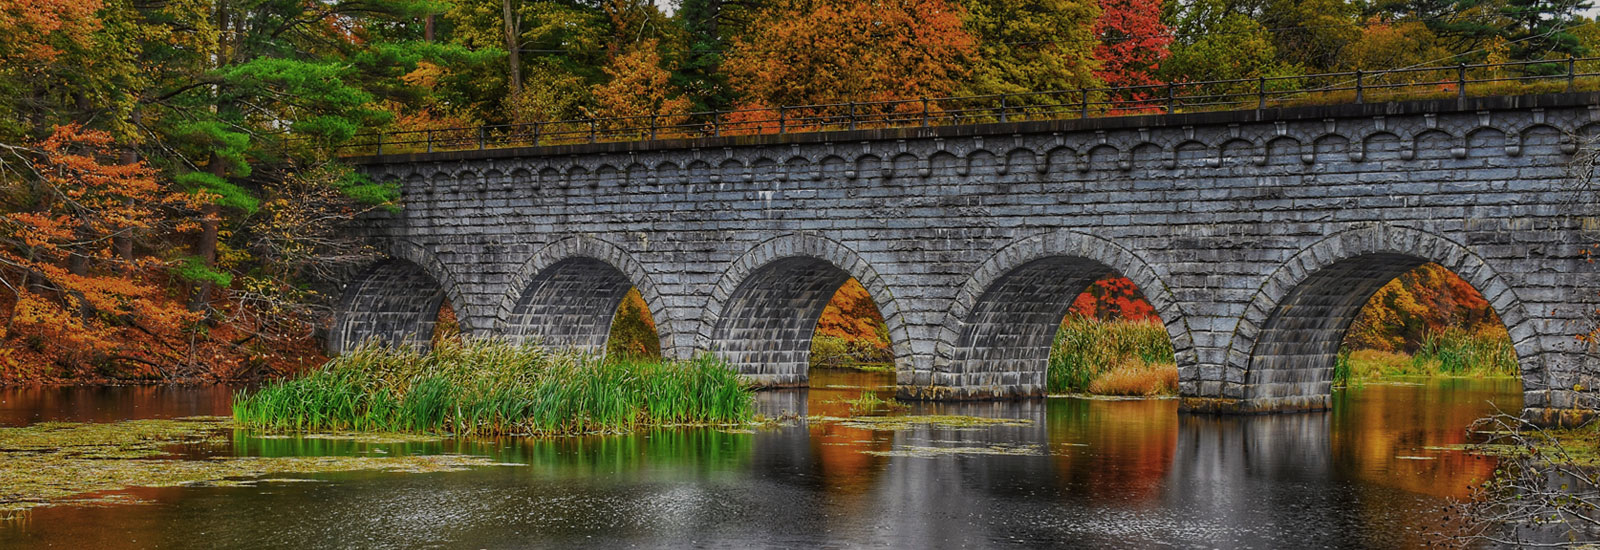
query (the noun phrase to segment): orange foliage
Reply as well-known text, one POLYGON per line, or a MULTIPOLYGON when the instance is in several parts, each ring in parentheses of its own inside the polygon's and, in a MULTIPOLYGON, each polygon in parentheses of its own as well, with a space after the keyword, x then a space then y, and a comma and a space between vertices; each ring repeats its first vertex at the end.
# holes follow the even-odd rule
MULTIPOLYGON (((214 327, 200 345, 192 337, 202 317, 165 290, 167 264, 153 257, 119 257, 115 243, 138 232, 153 230, 161 219, 160 206, 185 203, 189 197, 169 191, 157 182, 155 172, 143 163, 123 164, 107 163, 118 155, 108 133, 71 126, 59 127, 30 154, 23 156, 29 188, 0 217, 0 280, 9 292, 0 296, 0 307, 8 314, 0 331, 0 383, 59 378, 158 378, 193 377, 202 371, 227 376, 248 363, 229 342, 239 336, 232 327, 214 327)), ((303 363, 317 359, 315 351, 290 350, 264 354, 264 359, 303 363)))
MULTIPOLYGON (((943 0, 778 0, 758 15, 749 33, 737 40, 724 65, 732 86, 746 106, 809 105, 880 101, 949 95, 966 74, 977 43, 962 25, 964 10, 943 0)), ((858 105, 858 114, 876 112, 884 107, 858 105)), ((835 107, 830 114, 842 114, 846 107, 835 107)))
POLYGON ((591 89, 599 106, 593 114, 599 118, 625 118, 612 124, 612 127, 671 126, 682 124, 686 119, 691 106, 690 100, 681 94, 675 94, 670 82, 671 73, 663 67, 656 40, 646 40, 636 45, 626 53, 613 56, 604 70, 610 80, 591 89), (651 115, 665 115, 650 119, 651 115))
POLYGON ((865 288, 853 278, 840 287, 824 310, 817 324, 817 334, 866 343, 883 350, 889 349, 890 344, 884 319, 865 288))
POLYGON ((61 48, 68 44, 85 45, 89 43, 91 33, 100 27, 95 15, 102 5, 98 0, 8 0, 0 5, 0 64, 50 63, 63 52, 61 48))
POLYGON ((1418 267, 1391 281, 1375 293, 1348 331, 1345 342, 1351 348, 1410 352, 1428 333, 1439 333, 1450 327, 1458 327, 1473 333, 1488 331, 1503 332, 1504 328, 1499 318, 1481 294, 1467 282, 1444 267, 1430 263, 1418 267))
POLYGON ((1069 317, 1092 318, 1102 320, 1124 319, 1133 321, 1160 320, 1156 318, 1154 309, 1145 299, 1137 286, 1129 278, 1112 275, 1108 275, 1096 281, 1084 292, 1075 299, 1069 310, 1069 317))

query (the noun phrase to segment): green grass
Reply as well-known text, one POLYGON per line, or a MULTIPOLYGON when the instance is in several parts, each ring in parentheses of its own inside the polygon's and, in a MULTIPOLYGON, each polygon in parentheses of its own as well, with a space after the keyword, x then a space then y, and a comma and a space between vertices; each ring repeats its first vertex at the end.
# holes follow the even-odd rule
POLYGON ((1136 361, 1151 365, 1175 365, 1174 354, 1168 334, 1161 324, 1152 322, 1106 321, 1087 319, 1074 319, 1062 324, 1054 339, 1048 364, 1047 377, 1048 391, 1052 393, 1075 393, 1088 392, 1093 381, 1124 363, 1136 361))
POLYGON ((465 342, 443 341, 427 352, 367 346, 338 357, 302 377, 274 382, 256 392, 235 394, 233 410, 236 421, 255 428, 313 431, 340 430, 487 435, 508 434, 553 435, 627 431, 640 426, 745 422, 753 419, 752 393, 726 365, 711 359, 672 362, 627 360, 607 361, 588 355, 517 346, 490 340, 474 340, 465 342))
POLYGON ((1520 375, 1516 353, 1505 333, 1470 333, 1464 330, 1452 328, 1441 332, 1427 334, 1413 354, 1364 349, 1360 350, 1341 349, 1334 367, 1334 384, 1342 386, 1369 380, 1397 377, 1515 377, 1520 375))

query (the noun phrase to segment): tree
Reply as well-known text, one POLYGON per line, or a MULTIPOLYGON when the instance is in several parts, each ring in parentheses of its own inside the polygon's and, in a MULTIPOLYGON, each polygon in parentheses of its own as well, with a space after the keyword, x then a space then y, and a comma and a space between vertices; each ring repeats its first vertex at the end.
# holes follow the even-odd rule
MULTIPOLYGON (((1100 43, 1096 38, 1103 12, 1100 5, 1091 0, 1007 0, 993 1, 963 0, 967 15, 964 24, 977 43, 976 63, 964 92, 975 95, 1009 94, 1097 87, 1096 70, 1099 64, 1095 52, 1100 43)), ((1031 100, 1040 103, 1059 103, 1061 98, 1040 96, 1031 100)), ((1154 0, 1132 0, 1140 1, 1154 5, 1154 0)))
POLYGON ((1414 21, 1389 22, 1373 19, 1362 27, 1361 35, 1342 50, 1339 70, 1378 70, 1419 65, 1449 57, 1448 53, 1439 46, 1437 38, 1423 23, 1414 21))
POLYGON ((159 210, 163 203, 178 200, 156 181, 156 173, 143 163, 116 164, 119 154, 108 133, 71 125, 55 128, 51 136, 33 148, 7 147, 8 162, 0 161, 0 167, 8 167, 5 215, 0 217, 0 280, 9 292, 10 315, 0 336, 25 343, 21 358, 10 352, 10 361, 40 366, 53 363, 87 374, 83 369, 95 364, 136 365, 138 371, 150 366, 161 369, 181 360, 185 330, 196 319, 168 297, 159 284, 162 264, 148 260, 129 263, 112 251, 114 236, 136 229, 151 229, 161 222, 159 210))
POLYGON ((682 0, 674 14, 685 35, 681 54, 683 58, 674 77, 674 85, 685 91, 694 104, 694 111, 724 110, 732 107, 734 99, 726 74, 723 70, 724 52, 732 47, 735 37, 743 33, 755 15, 758 2, 726 0, 682 0))
POLYGON ((1143 321, 1156 319, 1155 310, 1146 300, 1136 284, 1128 278, 1115 275, 1108 275, 1097 280, 1075 298, 1069 309, 1068 320, 1075 317, 1084 319, 1143 321))
MULTIPOLYGON (((1511 22, 1502 28, 1501 35, 1507 42, 1511 59, 1518 61, 1553 60, 1584 55, 1588 52, 1578 37, 1568 29, 1582 21, 1579 13, 1591 7, 1592 3, 1582 0, 1506 0, 1499 12, 1511 22)), ((1527 66, 1526 71, 1538 74, 1554 74, 1566 70, 1565 63, 1551 63, 1527 66)))
MULTIPOLYGON (((1161 62, 1170 54, 1169 47, 1173 39, 1169 28, 1160 19, 1162 0, 1100 0, 1101 13, 1095 24, 1095 33, 1101 41, 1094 47, 1094 57, 1101 65, 1095 76, 1109 88, 1159 85, 1163 83, 1157 75, 1161 62)), ((1149 93, 1143 93, 1126 99, 1143 99, 1149 93)))
POLYGON ((682 124, 692 103, 671 87, 671 72, 662 66, 661 56, 657 53, 658 41, 648 40, 638 44, 628 52, 615 56, 604 70, 610 80, 591 89, 598 105, 592 114, 600 118, 626 118, 612 124, 612 127, 668 126, 682 124), (657 118, 649 118, 655 115, 667 115, 657 118))
MULTIPOLYGON (((963 10, 940 0, 779 0, 761 12, 748 34, 738 39, 723 66, 742 105, 751 106, 842 104, 814 113, 838 115, 848 110, 844 103, 915 99, 948 95, 967 77, 977 44, 962 26, 963 10)), ((893 108, 880 106, 858 106, 858 114, 883 112, 893 108)))
MULTIPOLYGON (((1298 68, 1280 61, 1271 33, 1253 18, 1237 11, 1230 10, 1225 2, 1218 0, 1197 0, 1184 7, 1177 17, 1177 40, 1172 46, 1171 55, 1161 67, 1161 76, 1171 82, 1191 82, 1229 80, 1298 75, 1298 68)), ((1213 86, 1203 93, 1223 94, 1255 92, 1258 84, 1250 82, 1227 86, 1213 86)))

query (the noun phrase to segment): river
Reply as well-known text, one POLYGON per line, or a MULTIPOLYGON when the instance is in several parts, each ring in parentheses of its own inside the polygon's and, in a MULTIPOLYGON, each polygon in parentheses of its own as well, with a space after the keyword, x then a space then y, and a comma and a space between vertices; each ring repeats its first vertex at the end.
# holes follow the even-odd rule
MULTIPOLYGON (((443 473, 350 473, 301 476, 315 482, 271 481, 248 487, 135 488, 125 491, 135 504, 46 506, 0 525, 0 548, 229 548, 914 547, 1058 546, 1088 548, 1408 548, 1425 544, 1444 516, 1443 505, 1492 472, 1493 462, 1447 448, 1467 441, 1465 426, 1497 407, 1510 412, 1521 408, 1519 381, 1456 379, 1367 386, 1339 391, 1331 413, 1235 417, 1180 416, 1175 400, 1106 400, 1061 397, 1026 402, 920 403, 896 415, 964 415, 1017 420, 1001 425, 862 425, 850 422, 800 422, 765 430, 671 429, 625 435, 535 439, 513 438, 382 444, 295 438, 260 438, 243 431, 199 454, 310 455, 472 453, 510 464, 443 473)), ((0 388, 0 425, 18 426, 44 421, 106 422, 127 419, 229 414, 229 387, 0 388)), ((892 396, 892 375, 815 371, 812 390, 765 391, 757 397, 765 414, 846 416, 849 399, 866 390, 892 396)))

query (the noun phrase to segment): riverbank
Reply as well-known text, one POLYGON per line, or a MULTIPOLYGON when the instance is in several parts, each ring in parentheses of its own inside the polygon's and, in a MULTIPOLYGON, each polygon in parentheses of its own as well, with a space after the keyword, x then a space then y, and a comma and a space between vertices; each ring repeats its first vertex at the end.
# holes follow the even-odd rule
POLYGON ((1436 378, 1464 377, 1473 378, 1517 378, 1520 372, 1515 351, 1503 332, 1497 334, 1473 333, 1457 330, 1449 330, 1425 338, 1413 353, 1366 349, 1342 349, 1335 364, 1334 381, 1336 386, 1346 386, 1376 380, 1419 377, 1436 378))
POLYGON ((558 352, 485 340, 443 341, 427 352, 368 347, 352 351, 303 376, 271 383, 255 392, 236 396, 232 416, 244 426, 280 430, 342 430, 470 435, 560 435, 625 432, 641 426, 742 423, 754 420, 752 393, 725 364, 707 358, 688 361, 609 361, 585 354, 558 352))

